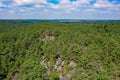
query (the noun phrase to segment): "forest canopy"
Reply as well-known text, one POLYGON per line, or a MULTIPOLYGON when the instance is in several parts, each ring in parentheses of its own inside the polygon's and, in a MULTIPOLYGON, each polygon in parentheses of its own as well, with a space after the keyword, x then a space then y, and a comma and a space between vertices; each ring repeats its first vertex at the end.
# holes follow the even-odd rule
POLYGON ((68 80, 119 80, 120 78, 120 23, 118 22, 94 22, 72 23, 63 23, 47 22, 25 23, 18 21, 0 21, 0 80, 68 80))

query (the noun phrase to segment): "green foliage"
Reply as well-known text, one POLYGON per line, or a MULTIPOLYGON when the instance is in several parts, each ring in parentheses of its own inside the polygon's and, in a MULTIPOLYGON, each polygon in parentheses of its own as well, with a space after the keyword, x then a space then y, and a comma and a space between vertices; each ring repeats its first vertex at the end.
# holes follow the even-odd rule
POLYGON ((73 68, 69 65, 71 60, 75 61, 77 65, 75 68, 76 72, 72 75, 71 80, 119 80, 120 78, 120 26, 119 28, 120 23, 115 22, 113 23, 97 22, 99 23, 73 23, 66 24, 60 23, 37 23, 27 24, 15 21, 0 21, 0 74, 0 80, 11 80, 15 78, 15 74, 17 73, 18 75, 18 79, 23 80, 59 80, 60 78, 59 76, 60 72, 63 73, 64 76, 72 70, 73 68), (65 63, 63 66, 65 69, 59 72, 53 68, 56 63, 56 59, 59 58, 63 61, 65 61, 65 63), (41 62, 45 62, 42 65, 41 62), (49 69, 50 73, 48 74, 49 69))
POLYGON ((20 73, 19 77, 20 75, 20 80, 35 80, 33 79, 46 80, 47 78, 46 71, 44 67, 45 66, 40 65, 40 63, 39 62, 35 60, 30 58, 31 59, 25 60, 25 62, 21 65, 20 69, 20 73))
POLYGON ((58 73, 56 71, 52 71, 50 74, 49 80, 60 80, 58 73))

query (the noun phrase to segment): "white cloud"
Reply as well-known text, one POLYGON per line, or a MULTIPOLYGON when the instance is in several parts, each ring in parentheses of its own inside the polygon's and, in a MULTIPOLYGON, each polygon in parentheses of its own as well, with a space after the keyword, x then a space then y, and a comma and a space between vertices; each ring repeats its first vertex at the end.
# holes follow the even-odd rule
POLYGON ((106 10, 113 11, 120 11, 120 4, 115 4, 115 2, 114 1, 110 2, 107 0, 97 0, 95 4, 94 3, 93 8, 98 9, 102 9, 108 11, 106 10))
POLYGON ((44 5, 35 4, 34 7, 36 8, 40 8, 44 6, 44 5))
POLYGON ((0 0, 1 1, 13 1, 11 0, 0 0))
POLYGON ((51 5, 52 8, 57 9, 62 9, 66 11, 66 10, 68 11, 72 10, 71 11, 75 10, 79 10, 77 8, 87 5, 90 5, 90 1, 92 0, 79 0, 71 2, 70 0, 60 0, 60 3, 56 5, 52 4, 51 5))
POLYGON ((46 4, 48 2, 45 0, 13 0, 13 1, 15 5, 19 5, 32 4, 46 4))
POLYGON ((48 14, 49 12, 49 10, 44 10, 39 13, 41 14, 48 14))
POLYGON ((17 10, 20 12, 25 13, 30 12, 36 9, 29 7, 23 7, 17 10))
MULTIPOLYGON (((23 18, 27 16, 28 13, 29 18, 31 14, 32 15, 37 17, 35 18, 38 18, 40 16, 44 18, 45 17, 51 18, 56 16, 56 18, 64 18, 68 17, 67 18, 71 17, 76 18, 94 18, 94 16, 98 16, 99 18, 99 16, 104 18, 104 17, 109 18, 109 16, 111 17, 110 13, 111 14, 115 13, 114 14, 115 16, 118 15, 120 15, 120 4, 116 2, 118 0, 114 0, 111 2, 108 0, 96 0, 96 2, 95 3, 91 5, 91 1, 94 1, 92 0, 79 0, 75 1, 65 0, 59 0, 59 3, 58 4, 54 4, 50 2, 47 2, 47 0, 0 0, 0 12, 1 10, 0 14, 1 14, 5 12, 9 14, 9 13, 11 14, 15 13, 14 14, 19 17, 18 15, 24 16, 24 17, 23 18), (11 2, 8 4, 3 4, 4 1, 11 2), (23 15, 27 15, 25 16, 23 15)), ((119 16, 116 18, 120 18, 119 16)))
POLYGON ((10 14, 14 14, 14 11, 12 10, 9 11, 10 14))
POLYGON ((0 3, 0 7, 6 7, 6 5, 4 5, 1 1, 0 3))
POLYGON ((93 6, 93 7, 98 8, 109 8, 114 6, 115 5, 111 3, 107 0, 97 0, 97 1, 93 6))
POLYGON ((27 11, 23 9, 19 9, 19 12, 23 12, 23 13, 27 11))

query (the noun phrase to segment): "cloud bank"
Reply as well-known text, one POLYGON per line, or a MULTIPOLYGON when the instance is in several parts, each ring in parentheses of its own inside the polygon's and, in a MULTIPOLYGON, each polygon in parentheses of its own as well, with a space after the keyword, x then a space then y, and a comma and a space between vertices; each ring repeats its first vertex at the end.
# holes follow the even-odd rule
POLYGON ((120 1, 118 0, 0 0, 0 18, 3 19, 7 18, 12 19, 17 19, 21 18, 22 19, 26 18, 26 19, 30 18, 39 19, 71 19, 120 19, 120 1))

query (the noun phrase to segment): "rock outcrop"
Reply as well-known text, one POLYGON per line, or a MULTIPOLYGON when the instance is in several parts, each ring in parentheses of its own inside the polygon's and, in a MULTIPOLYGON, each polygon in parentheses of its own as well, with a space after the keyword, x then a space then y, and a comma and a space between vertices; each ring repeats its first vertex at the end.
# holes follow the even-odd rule
POLYGON ((52 35, 46 35, 44 39, 41 41, 46 41, 47 40, 52 41, 56 38, 52 35))
POLYGON ((60 80, 70 80, 72 76, 75 72, 75 67, 77 66, 77 62, 76 64, 74 60, 72 60, 68 63, 70 64, 65 64, 65 61, 63 60, 59 57, 58 56, 55 60, 55 62, 53 66, 52 64, 53 69, 52 70, 49 68, 50 62, 48 61, 49 62, 45 62, 44 58, 40 63, 42 65, 44 65, 47 71, 48 77, 50 75, 51 71, 54 71, 55 70, 59 76, 60 80), (71 68, 71 70, 67 71, 66 66, 72 67, 71 68), (65 73, 65 74, 64 75, 64 73, 65 73), (67 73, 67 74, 66 75, 66 73, 67 73))

